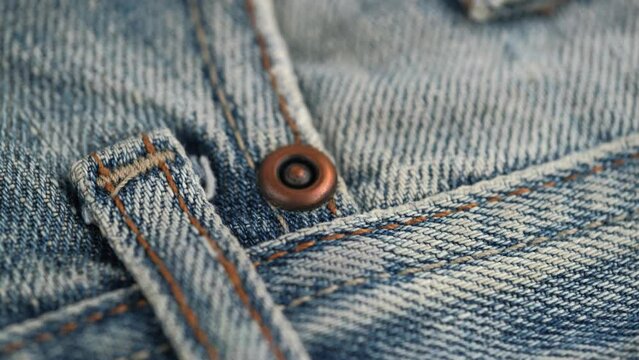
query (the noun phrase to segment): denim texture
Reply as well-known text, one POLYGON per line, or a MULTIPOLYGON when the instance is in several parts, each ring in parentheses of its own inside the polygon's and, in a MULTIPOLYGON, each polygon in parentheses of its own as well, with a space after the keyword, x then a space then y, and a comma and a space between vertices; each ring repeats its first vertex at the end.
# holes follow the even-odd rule
MULTIPOLYGON (((254 0, 251 12, 245 1, 234 0, 214 1, 71 1, 12 1, 0 2, 2 40, 2 112, 6 117, 0 130, 15 144, 37 153, 50 152, 57 178, 66 178, 70 165, 85 154, 146 131, 168 128, 186 145, 190 154, 209 156, 217 181, 226 185, 218 188, 214 202, 224 220, 246 246, 337 217, 325 207, 311 212, 288 212, 273 208, 260 196, 256 183, 256 168, 262 158, 274 149, 299 139, 318 148, 323 148, 296 87, 284 45, 276 32, 269 2, 254 0), (295 121, 295 132, 283 116, 279 103, 285 100, 286 110, 295 121), (278 96, 271 85, 270 74, 278 75, 278 96), (268 57, 270 72, 263 67, 264 56, 268 57), (263 53, 256 34, 263 38, 263 53)), ((340 215, 355 213, 356 208, 342 183, 335 198, 340 215)))
MULTIPOLYGON (((57 175, 60 168, 60 159, 50 151, 40 152, 3 139, 16 139, 4 132, 0 152, 0 253, 2 257, 0 264, 0 328, 33 317, 108 291, 131 285, 132 279, 122 267, 108 244, 104 242, 96 228, 86 226, 80 217, 77 197, 64 176, 57 175)), ((7 125, 9 121, 5 117, 0 123, 7 125)))
POLYGON ((38 358, 57 359, 85 359, 89 358, 120 359, 137 358, 174 359, 175 355, 170 345, 164 336, 152 310, 136 286, 132 286, 103 294, 95 298, 88 299, 50 314, 5 328, 0 336, 0 342, 4 344, 3 357, 22 359, 38 358))
POLYGON ((589 152, 433 197, 427 200, 387 211, 378 211, 317 226, 250 249, 254 263, 275 300, 298 331, 312 358, 521 358, 544 357, 593 358, 632 358, 639 354, 638 295, 639 285, 639 138, 635 135, 589 152))
POLYGON ((636 1, 468 0, 353 1, 263 0, 54 0, 1 0, 0 6, 0 359, 251 359, 542 358, 639 358, 639 70, 639 6, 636 1), (260 194, 255 175, 261 160, 275 148, 295 143, 311 144, 336 161, 339 184, 334 198, 313 211, 294 212, 274 208, 260 194))
POLYGON ((164 330, 179 355, 186 359, 204 358, 303 359, 307 356, 296 335, 273 303, 236 238, 231 235, 206 199, 184 150, 167 131, 159 131, 117 144, 104 151, 93 153, 89 159, 77 163, 72 170, 72 179, 77 185, 87 212, 87 222, 95 222, 133 276, 155 311, 164 330))
MULTIPOLYGON (((277 0, 276 13, 283 36, 287 42, 304 97, 326 147, 333 156, 350 192, 363 210, 394 206, 426 198, 431 195, 549 161, 611 141, 639 130, 639 78, 636 65, 639 61, 639 28, 636 20, 639 16, 639 3, 633 0, 607 1, 569 1, 552 16, 531 16, 482 24, 474 23, 448 1, 405 1, 363 0, 351 1, 277 0)), ((514 3, 519 1, 482 1, 486 3, 514 3)))

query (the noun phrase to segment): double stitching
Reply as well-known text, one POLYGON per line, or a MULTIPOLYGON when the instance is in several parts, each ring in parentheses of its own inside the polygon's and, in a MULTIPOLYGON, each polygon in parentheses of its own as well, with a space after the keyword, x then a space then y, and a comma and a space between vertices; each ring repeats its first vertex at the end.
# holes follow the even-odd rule
MULTIPOLYGON (((251 305, 251 301, 247 292, 243 286, 241 278, 237 269, 233 263, 226 257, 222 249, 217 242, 210 235, 204 226, 192 215, 179 191, 168 166, 164 161, 159 161, 159 167, 166 177, 169 187, 177 199, 180 208, 188 218, 200 236, 204 237, 217 255, 217 259, 224 269, 228 278, 231 282, 236 293, 249 313, 251 317, 258 325, 263 335, 267 341, 274 355, 278 359, 285 359, 284 354, 275 342, 271 330, 267 327, 258 311, 251 305)), ((156 153, 156 149, 147 135, 143 133, 142 138, 146 151, 152 155, 156 153)))
POLYGON ((246 0, 246 7, 250 20, 251 25, 254 30, 259 49, 262 66, 268 76, 272 88, 278 100, 278 106, 282 115, 291 131, 296 145, 302 143, 300 132, 295 121, 290 113, 287 100, 280 92, 277 79, 272 71, 271 61, 267 51, 267 47, 265 38, 257 26, 255 15, 254 5, 252 0, 246 0))
MULTIPOLYGON (((588 172, 571 174, 557 181, 550 181, 544 182, 541 186, 536 188, 528 187, 520 187, 506 193, 506 197, 498 195, 486 197, 485 200, 481 205, 477 202, 473 202, 460 205, 454 210, 447 210, 441 211, 430 216, 421 215, 413 217, 397 222, 391 223, 376 227, 366 228, 360 228, 349 232, 339 233, 333 233, 322 237, 316 240, 305 241, 297 244, 291 249, 283 250, 267 255, 265 260, 261 261, 257 261, 252 264, 256 267, 259 267, 286 256, 290 254, 294 254, 302 252, 324 242, 341 240, 353 236, 366 234, 381 230, 395 230, 400 227, 405 226, 417 225, 435 219, 447 217, 454 214, 471 210, 479 206, 489 203, 493 203, 502 202, 505 198, 521 196, 545 188, 551 188, 555 187, 561 183, 570 182, 584 177, 602 172, 605 168, 603 164, 598 164, 591 167, 588 172)), ((610 167, 614 168, 624 165, 627 161, 625 158, 617 158, 610 161, 610 167)), ((639 159, 639 151, 628 155, 630 159, 639 159)))
MULTIPOLYGON (((185 294, 160 256, 156 253, 148 242, 144 237, 132 218, 127 213, 124 203, 116 192, 114 187, 110 180, 105 182, 104 187, 110 194, 125 223, 134 234, 136 240, 140 246, 142 246, 147 256, 167 283, 172 294, 185 320, 194 333, 196 340, 204 347, 209 359, 218 359, 218 354, 216 348, 214 347, 201 327, 197 316, 188 304, 185 294)), ((97 153, 92 153, 91 156, 98 165, 98 175, 109 180, 111 176, 110 171, 103 163, 97 153)), ((165 162, 160 159, 159 164, 166 167, 165 162)))
POLYGON ((384 281, 396 277, 404 277, 439 269, 449 265, 462 265, 474 261, 485 259, 494 256, 501 255, 510 251, 517 251, 529 246, 537 246, 549 241, 558 241, 575 234, 580 230, 591 230, 617 222, 627 220, 633 218, 639 212, 639 208, 630 212, 606 221, 594 221, 585 225, 581 229, 573 228, 564 230, 558 233, 556 238, 542 237, 534 238, 528 241, 518 242, 510 246, 499 249, 490 249, 478 252, 468 255, 415 267, 406 268, 396 273, 383 273, 369 278, 361 277, 348 280, 338 284, 334 284, 318 291, 311 295, 307 295, 296 298, 284 306, 288 308, 296 307, 320 297, 329 295, 343 288, 370 285, 378 281, 384 281))

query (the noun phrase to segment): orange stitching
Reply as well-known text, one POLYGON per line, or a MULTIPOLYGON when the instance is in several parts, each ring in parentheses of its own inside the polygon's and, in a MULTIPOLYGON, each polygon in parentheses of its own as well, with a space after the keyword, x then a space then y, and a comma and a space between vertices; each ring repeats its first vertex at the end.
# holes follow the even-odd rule
POLYGON ((294 142, 297 144, 301 143, 301 138, 299 130, 295 121, 289 111, 287 101, 284 96, 280 93, 279 86, 276 78, 272 71, 271 61, 267 51, 267 46, 265 38, 258 28, 256 22, 253 0, 246 0, 246 7, 250 20, 252 26, 254 30, 259 48, 262 66, 268 75, 272 87, 278 99, 279 108, 294 137, 294 142))
MULTIPOLYGON (((271 86, 277 97, 280 111, 286 123, 289 127, 293 135, 294 143, 299 144, 302 142, 300 132, 296 121, 295 121, 290 113, 287 100, 281 93, 279 87, 277 79, 272 71, 272 64, 267 49, 267 44, 264 36, 258 28, 256 22, 254 5, 252 0, 245 0, 246 7, 250 20, 251 25, 254 31, 260 54, 262 67, 268 75, 271 86)), ((338 215, 338 209, 334 197, 331 197, 327 203, 327 208, 331 215, 336 216, 338 215)))
POLYGON ((335 234, 327 236, 321 239, 324 240, 335 240, 340 239, 346 236, 345 234, 341 234, 337 233, 339 234, 335 234))
MULTIPOLYGON (((270 330, 264 322, 261 316, 251 304, 250 298, 243 286, 241 278, 237 269, 233 263, 225 256, 222 249, 219 245, 210 235, 204 226, 192 215, 179 191, 168 166, 161 160, 159 166, 163 172, 167 180, 169 186, 176 198, 181 209, 189 219, 190 223, 197 229, 198 233, 206 239, 217 255, 217 259, 223 267, 229 279, 233 285, 235 291, 253 319, 258 325, 277 359, 285 359, 284 354, 275 343, 270 330)), ((146 134, 142 134, 142 140, 146 149, 150 154, 154 154, 156 151, 154 146, 146 134)))
POLYGON ((76 330, 78 326, 77 323, 74 322, 70 322, 65 324, 60 328, 60 333, 63 334, 67 334, 76 330))
POLYGON ((372 232, 373 230, 374 229, 364 228, 363 229, 359 229, 352 232, 351 234, 354 235, 360 235, 372 232))
MULTIPOLYGON (((203 62, 207 67, 209 83, 215 92, 223 111, 225 119, 231 128, 234 137, 240 149, 250 168, 255 170, 256 166, 246 146, 242 137, 236 120, 233 114, 226 94, 223 88, 219 84, 219 80, 217 76, 215 61, 209 50, 203 23, 201 18, 200 9, 195 1, 191 0, 188 1, 191 14, 191 19, 195 27, 196 36, 203 62)), ((289 232, 289 225, 279 211, 269 204, 276 218, 283 228, 284 232, 289 232)))
POLYGON ((207 67, 209 83, 215 92, 215 94, 221 105, 225 118, 229 124, 233 133, 234 137, 248 164, 253 169, 255 169, 255 165, 246 147, 238 127, 237 122, 232 112, 225 92, 219 85, 216 68, 210 52, 208 48, 208 42, 206 39, 206 35, 200 14, 200 10, 195 1, 189 0, 189 7, 191 11, 191 19, 195 26, 196 36, 199 46, 201 55, 204 62, 207 67))
MULTIPOLYGON (((9 354, 21 349, 33 342, 42 343, 52 340, 54 337, 51 332, 45 331, 34 336, 32 340, 27 342, 20 340, 9 343, 5 345, 0 349, 2 353, 9 354)), ((59 334, 58 338, 65 336, 73 332, 79 328, 79 323, 83 321, 88 324, 94 324, 105 318, 105 313, 101 312, 94 312, 85 317, 84 320, 66 323, 60 326, 56 332, 59 334)), ((115 306, 110 310, 106 312, 106 316, 114 316, 122 314, 130 310, 127 304, 122 303, 115 306), (124 311, 113 311, 116 309, 124 309, 124 311)), ((138 301, 138 307, 146 306, 146 303, 143 299, 138 301)))
MULTIPOLYGON (((404 221, 403 224, 406 225, 414 225, 425 221, 429 218, 425 216, 418 216, 404 221)), ((398 225, 400 225, 399 223, 398 225)))
POLYGON ((96 322, 102 320, 104 316, 102 313, 98 312, 92 314, 87 317, 87 321, 92 322, 96 322))
POLYGON ((329 211, 333 216, 337 216, 337 207, 336 202, 334 197, 333 196, 328 200, 327 204, 327 208, 329 211))
POLYGON ((315 241, 310 241, 302 243, 296 245, 295 250, 297 252, 303 251, 305 249, 309 247, 311 247, 315 245, 315 241))
MULTIPOLYGON (((557 241, 569 236, 573 235, 580 230, 577 228, 571 228, 558 232, 554 238, 550 238, 543 236, 534 238, 530 240, 519 242, 504 248, 494 248, 481 251, 468 255, 427 264, 416 267, 409 267, 395 273, 382 273, 376 276, 365 278, 361 277, 355 278, 336 284, 331 285, 318 291, 313 294, 300 297, 293 300, 283 307, 295 307, 303 304, 321 296, 325 296, 333 293, 345 287, 353 287, 372 283, 377 280, 384 280, 388 279, 392 276, 406 276, 425 272, 442 268, 447 265, 458 265, 467 263, 476 260, 481 260, 492 256, 501 255, 509 251, 517 251, 527 246, 536 246, 548 241, 557 241)), ((600 221, 594 221, 582 227, 581 230, 587 229, 591 230, 607 224, 614 221, 621 221, 633 217, 635 213, 639 213, 639 208, 622 216, 614 217, 604 222, 600 221)))
POLYGON ((52 339, 53 337, 53 335, 51 333, 47 332, 39 334, 38 334, 35 339, 35 341, 39 343, 48 341, 52 339))
MULTIPOLYGON (((336 233, 324 236, 317 241, 309 242, 300 250, 299 245, 292 249, 288 250, 281 250, 269 256, 263 261, 257 261, 252 264, 256 267, 261 266, 289 254, 298 253, 314 246, 321 242, 337 240, 348 236, 359 235, 382 229, 389 230, 393 230, 403 225, 415 225, 426 221, 430 218, 426 216, 418 216, 404 220, 400 222, 383 225, 376 228, 361 228, 345 233, 336 233)), ((481 205, 474 203, 463 204, 457 207, 456 211, 446 210, 432 215, 433 218, 442 218, 457 213, 468 211, 481 205)), ((600 173, 605 168, 600 164, 592 167, 589 172, 579 174, 574 173, 561 179, 560 181, 567 182, 576 180, 581 176, 585 176, 600 173)), ((509 196, 521 196, 535 191, 535 189, 521 187, 506 194, 509 196)), ((495 203, 503 201, 503 197, 495 195, 484 198, 489 203, 495 203)), ((551 188, 556 186, 557 182, 553 181, 543 182, 542 187, 551 188)), ((625 159, 616 159, 612 161, 612 168, 625 163, 625 159)), ((639 152, 630 154, 630 158, 636 159, 639 158, 639 152)))
POLYGON ((468 204, 462 205, 457 208, 458 213, 459 212, 471 210, 471 209, 476 207, 480 205, 476 203, 470 203, 468 204))
POLYGON ((266 260, 271 261, 287 254, 288 253, 284 251, 280 251, 273 254, 266 260))
POLYGON ((111 310, 110 314, 120 314, 128 311, 129 309, 128 305, 126 304, 120 304, 111 310))
POLYGON ((531 192, 532 191, 528 188, 519 188, 509 193, 508 194, 508 195, 513 196, 518 196, 526 194, 531 192))
POLYGON ((563 181, 567 182, 568 181, 573 181, 577 179, 577 175, 576 174, 572 174, 563 178, 563 181))
POLYGON ((435 218, 441 218, 446 217, 452 214, 453 212, 449 210, 445 210, 447 211, 444 211, 437 213, 432 216, 435 218))
MULTIPOLYGON (((111 182, 107 182, 104 187, 110 194, 125 223, 134 234, 137 242, 145 251, 145 252, 158 271, 165 280, 187 323, 194 332, 196 340, 204 347, 210 359, 218 359, 217 351, 210 343, 206 334, 199 325, 199 321, 195 313, 188 305, 185 295, 170 271, 158 254, 154 251, 137 226, 128 214, 124 204, 119 195, 113 193, 115 189, 111 182)), ((91 156, 98 165, 98 172, 108 177, 110 173, 109 169, 105 167, 102 161, 96 153, 92 153, 91 156)), ((166 166, 166 164, 161 159, 160 164, 166 166)))

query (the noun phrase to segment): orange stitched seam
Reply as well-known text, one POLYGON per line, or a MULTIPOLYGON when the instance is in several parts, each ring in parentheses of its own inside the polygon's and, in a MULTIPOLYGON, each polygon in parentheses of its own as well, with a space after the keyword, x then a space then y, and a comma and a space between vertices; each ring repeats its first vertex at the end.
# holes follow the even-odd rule
MULTIPOLYGON (((473 253, 473 254, 414 267, 406 268, 396 273, 382 273, 375 276, 366 278, 362 277, 355 278, 336 284, 331 285, 312 294, 303 296, 296 298, 283 307, 289 308, 299 306, 321 296, 329 295, 345 287, 354 287, 362 285, 370 284, 377 280, 381 281, 390 279, 393 276, 407 276, 439 269, 449 265, 460 265, 468 263, 472 261, 481 260, 494 256, 501 255, 509 251, 517 251, 528 246, 537 246, 549 241, 558 241, 575 234, 580 230, 576 228, 571 228, 558 232, 554 238, 544 237, 546 236, 537 237, 527 241, 519 242, 507 247, 499 249, 489 249, 473 253)), ((592 230, 612 222, 621 221, 632 218, 635 214, 639 212, 639 208, 620 216, 614 217, 606 221, 593 221, 580 228, 582 229, 592 230)))
MULTIPOLYGON (((256 22, 254 5, 252 0, 245 0, 246 7, 250 20, 251 25, 254 31, 260 54, 262 66, 268 76, 272 88, 277 97, 280 111, 291 131, 294 139, 294 143, 299 144, 302 142, 300 132, 296 122, 289 110, 288 102, 285 97, 281 94, 277 80, 273 72, 270 57, 267 50, 266 40, 264 36, 257 26, 256 22)), ((332 196, 327 203, 326 208, 332 216, 337 216, 338 210, 334 196, 332 196)))
MULTIPOLYGON (((206 334, 200 326, 197 316, 188 304, 185 295, 165 263, 146 240, 137 226, 127 212, 124 204, 118 194, 114 194, 115 189, 112 183, 107 182, 104 187, 110 194, 125 223, 135 235, 136 240, 140 246, 142 246, 145 252, 158 271, 167 283, 172 294, 189 327, 194 331, 195 338, 205 349, 208 355, 209 359, 218 359, 217 350, 210 342, 206 334)), ((103 175, 109 177, 110 173, 109 169, 105 167, 98 155, 94 153, 90 155, 97 162, 99 175, 103 175)), ((166 166, 163 160, 159 163, 166 166)))
POLYGON ((266 42, 265 38, 257 26, 256 22, 254 6, 252 0, 246 0, 246 7, 248 15, 258 43, 262 66, 269 78, 272 88, 278 99, 278 105, 281 112, 293 135, 295 144, 301 143, 301 136, 296 122, 293 118, 289 111, 287 101, 280 91, 277 79, 272 71, 270 56, 268 55, 266 42))
POLYGON ((216 69, 212 56, 208 49, 208 44, 198 5, 194 0, 189 0, 188 2, 191 14, 191 19, 195 26, 196 36, 200 49, 200 53, 207 68, 209 82, 214 91, 221 105, 225 118, 230 126, 237 143, 247 161, 248 165, 255 170, 255 164, 248 151, 239 130, 236 119, 234 117, 225 92, 219 85, 216 69))
MULTIPOLYGON (((290 254, 302 252, 316 245, 321 242, 338 240, 350 236, 373 232, 380 229, 393 230, 401 226, 420 224, 427 221, 431 218, 443 218, 458 213, 468 211, 481 205, 474 202, 473 203, 463 204, 457 207, 456 210, 445 210, 432 215, 431 217, 423 216, 417 216, 399 222, 388 224, 374 228, 361 228, 345 233, 336 233, 325 236, 317 240, 309 241, 298 244, 292 249, 278 251, 270 255, 263 261, 256 261, 253 263, 254 267, 258 267, 290 254)), ((593 174, 597 174, 604 170, 603 165, 599 164, 592 167, 589 172, 581 173, 574 173, 565 177, 558 181, 552 181, 544 182, 540 187, 549 188, 556 187, 559 183, 573 181, 580 177, 584 177, 593 174)), ((521 196, 535 191, 538 189, 520 187, 507 193, 507 196, 521 196)), ((495 195, 484 198, 489 203, 496 203, 505 200, 502 196, 495 195)), ((623 159, 616 159, 611 161, 611 167, 617 167, 623 165, 626 161, 623 159)), ((639 152, 630 154, 630 158, 639 159, 639 152)))
MULTIPOLYGON (((33 343, 42 343, 58 338, 65 336, 73 332, 79 328, 79 323, 83 322, 89 325, 95 324, 106 317, 114 316, 123 314, 131 310, 132 308, 130 303, 121 303, 105 312, 94 312, 86 316, 83 320, 68 322, 60 326, 57 331, 58 335, 56 338, 52 332, 46 331, 33 336, 32 340, 28 341, 21 340, 12 342, 5 345, 0 349, 4 354, 9 354, 19 350, 33 343)), ((147 304, 144 299, 140 299, 135 304, 137 308, 145 307, 147 304)))
MULTIPOLYGON (((188 2, 191 14, 191 19, 195 26, 196 36, 199 46, 202 59, 207 67, 209 83, 215 92, 223 111, 225 119, 231 128, 234 137, 240 149, 250 168, 255 170, 256 166, 250 155, 238 128, 237 122, 231 110, 227 96, 223 88, 219 85, 214 58, 208 48, 208 43, 199 7, 194 0, 189 0, 188 2)), ((269 204, 275 216, 285 232, 289 232, 289 225, 279 211, 269 204)))
MULTIPOLYGON (((163 172, 172 191, 176 197, 180 208, 189 219, 190 223, 194 226, 200 236, 202 236, 206 239, 217 255, 217 259, 224 269, 238 296, 248 311, 253 320, 257 323, 263 335, 266 339, 276 358, 282 360, 286 358, 283 353, 275 343, 273 336, 270 330, 264 322, 261 316, 251 304, 249 295, 244 288, 238 271, 234 264, 226 257, 218 243, 211 237, 209 233, 199 221, 192 214, 188 208, 184 199, 180 194, 169 168, 166 163, 161 161, 158 165, 163 172)), ((154 146, 146 134, 142 134, 142 139, 146 149, 150 154, 154 154, 156 150, 154 146)))

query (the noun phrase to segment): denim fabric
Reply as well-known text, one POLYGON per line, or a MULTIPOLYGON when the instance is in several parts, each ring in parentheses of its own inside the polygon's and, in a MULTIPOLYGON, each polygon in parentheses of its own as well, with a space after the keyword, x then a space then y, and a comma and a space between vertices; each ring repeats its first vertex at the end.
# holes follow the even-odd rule
POLYGON ((6 346, 2 354, 10 358, 29 359, 74 359, 83 360, 88 358, 109 359, 147 358, 158 359, 174 359, 175 355, 170 345, 164 336, 152 310, 136 286, 132 286, 103 294, 98 297, 85 300, 56 312, 3 329, 0 340, 6 346))
POLYGON ((153 307, 162 326, 177 352, 184 359, 207 358, 274 359, 303 359, 307 357, 297 337, 279 311, 274 308, 269 296, 236 239, 230 234, 206 199, 183 149, 167 131, 159 131, 117 144, 104 151, 93 153, 89 159, 80 162, 73 167, 72 178, 77 184, 84 204, 87 208, 87 220, 96 223, 136 280, 145 296, 153 307))
MULTIPOLYGON (((447 1, 391 1, 363 0, 351 1, 277 0, 276 12, 282 33, 288 44, 300 85, 315 124, 326 146, 333 155, 351 193, 363 210, 395 206, 426 198, 437 193, 559 158, 639 131, 639 77, 636 65, 639 61, 639 2, 632 0, 606 1, 577 0, 568 2, 552 16, 532 16, 484 24, 475 24, 447 1)), ((477 1, 483 3, 513 3, 518 1, 477 1)))
MULTIPOLYGON (((263 1, 255 1, 251 12, 243 0, 205 1, 189 0, 133 1, 100 1, 66 0, 57 1, 12 0, 0 2, 2 45, 1 58, 2 112, 6 117, 0 129, 15 145, 35 153, 48 152, 58 180, 66 178, 70 165, 85 154, 146 131, 169 127, 191 154, 208 156, 219 183, 223 183, 213 201, 223 219, 245 246, 274 238, 284 233, 333 219, 336 215, 324 207, 311 212, 288 212, 273 208, 259 195, 255 172, 260 160, 271 151, 298 138, 319 148, 323 147, 295 85, 283 42, 276 32, 270 5, 263 1), (295 121, 295 131, 284 118, 280 105, 286 103, 286 111, 295 121), (271 73, 278 76, 276 95, 271 84, 271 73), (270 61, 269 71, 263 66, 264 56, 270 61), (263 40, 264 52, 257 39, 258 32, 263 40)), ((335 198, 340 215, 355 213, 356 208, 342 183, 335 198)))
POLYGON ((548 12, 559 1, 529 0, 326 1, 290 0, 53 0, 9 0, 0 3, 0 359, 103 359, 506 358, 637 358, 639 353, 639 112, 639 6, 633 0, 605 1, 572 0, 548 12), (260 194, 255 173, 262 159, 275 148, 295 143, 311 144, 336 161, 339 185, 334 198, 316 210, 297 212, 274 208, 260 194))
POLYGON ((250 249, 254 263, 275 300, 298 331, 313 358, 524 358, 537 357, 600 358, 636 358, 639 352, 639 136, 635 135, 589 152, 433 197, 427 200, 387 211, 377 211, 320 225, 250 249))
MULTIPOLYGON (((5 128, 0 148, 0 327, 26 320, 49 311, 132 284, 131 278, 116 258, 110 246, 102 238, 96 228, 86 226, 80 217, 77 197, 66 179, 68 175, 60 175, 61 159, 50 150, 29 149, 18 142, 15 135, 8 135, 5 128)), ((0 121, 1 125, 7 125, 13 120, 5 117, 0 121)), ((7 73, 0 70, 0 76, 7 73)))

